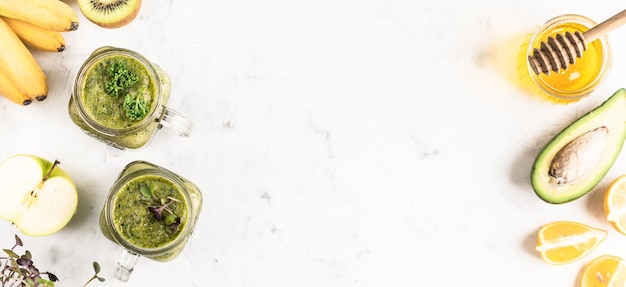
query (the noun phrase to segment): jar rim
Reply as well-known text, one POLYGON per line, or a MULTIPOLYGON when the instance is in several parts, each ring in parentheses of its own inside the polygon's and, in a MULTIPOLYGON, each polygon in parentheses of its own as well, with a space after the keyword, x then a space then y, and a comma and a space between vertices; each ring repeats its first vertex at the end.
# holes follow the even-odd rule
POLYGON ((111 234, 117 242, 125 248, 141 255, 156 256, 167 252, 183 244, 188 236, 192 231, 195 221, 195 217, 192 213, 192 201, 180 177, 168 170, 142 161, 137 161, 133 163, 145 163, 153 166, 146 169, 136 170, 129 173, 117 179, 110 190, 105 203, 104 214, 106 220, 111 226, 111 234), (162 246, 154 248, 143 248, 132 244, 123 238, 113 222, 113 214, 114 204, 116 196, 128 182, 140 176, 145 176, 147 175, 153 175, 164 178, 176 186, 182 195, 186 203, 187 213, 186 221, 183 225, 183 229, 179 233, 174 240, 162 246))
MULTIPOLYGON (((558 90, 541 79, 539 75, 535 74, 527 60, 526 63, 526 69, 532 81, 541 91, 546 93, 550 96, 561 100, 574 101, 585 97, 595 90, 606 78, 611 68, 612 58, 611 46, 607 35, 603 35, 598 40, 601 47, 602 62, 600 66, 598 74, 581 88, 571 91, 558 90)), ((535 47, 539 42, 541 37, 556 26, 569 23, 578 24, 590 29, 598 24, 595 21, 586 16, 578 14, 562 14, 549 19, 537 28, 530 38, 526 51, 526 58, 533 54, 535 47)))
POLYGON ((78 114, 89 127, 108 136, 121 135, 128 135, 141 130, 153 121, 159 121, 159 109, 162 105, 161 89, 160 78, 149 60, 139 53, 129 49, 105 46, 95 50, 85 61, 79 69, 74 82, 74 90, 72 96, 76 102, 78 114), (87 70, 97 62, 108 57, 117 56, 121 56, 119 55, 131 58, 138 61, 146 68, 155 87, 156 101, 148 114, 138 123, 126 128, 112 128, 102 125, 91 116, 85 108, 82 93, 82 88, 86 79, 87 70))

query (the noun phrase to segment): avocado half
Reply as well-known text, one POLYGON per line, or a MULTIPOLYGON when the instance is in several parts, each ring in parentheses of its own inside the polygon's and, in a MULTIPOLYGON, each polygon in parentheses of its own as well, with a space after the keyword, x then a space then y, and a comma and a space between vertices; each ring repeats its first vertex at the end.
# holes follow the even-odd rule
MULTIPOLYGON (((544 201, 555 204, 570 202, 584 195, 593 189, 607 173, 614 163, 621 151, 626 135, 626 90, 621 88, 599 106, 576 120, 554 137, 537 156, 531 171, 531 183, 536 194, 544 201), (585 135, 591 135, 600 128, 606 131, 601 146, 595 148, 596 152, 592 153, 587 152, 588 156, 583 160, 587 165, 586 171, 575 178, 570 180, 562 180, 555 176, 555 162, 563 158, 561 150, 570 151, 584 142, 585 135)), ((570 152, 570 159, 578 159, 582 156, 570 152)), ((572 166, 574 161, 568 162, 570 170, 575 170, 576 166, 572 166)))

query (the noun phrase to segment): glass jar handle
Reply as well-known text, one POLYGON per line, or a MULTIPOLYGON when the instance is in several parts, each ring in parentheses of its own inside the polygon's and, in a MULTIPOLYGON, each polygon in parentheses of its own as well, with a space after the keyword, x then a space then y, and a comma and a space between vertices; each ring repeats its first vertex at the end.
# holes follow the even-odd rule
POLYGON ((140 255, 127 250, 123 250, 123 252, 118 262, 118 264, 114 272, 114 277, 119 280, 123 282, 127 282, 128 281, 133 270, 140 256, 140 255))
POLYGON ((193 122, 183 116, 178 112, 174 110, 164 106, 164 110, 162 118, 160 120, 160 125, 176 133, 180 136, 184 137, 188 137, 190 135, 193 128, 193 122))

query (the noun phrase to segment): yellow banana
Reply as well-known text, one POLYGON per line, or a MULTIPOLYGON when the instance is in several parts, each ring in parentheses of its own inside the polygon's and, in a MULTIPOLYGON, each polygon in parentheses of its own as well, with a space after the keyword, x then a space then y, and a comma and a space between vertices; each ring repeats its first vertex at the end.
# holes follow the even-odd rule
POLYGON ((14 31, 26 46, 42 51, 57 52, 62 52, 65 48, 65 40, 61 32, 55 31, 49 29, 16 19, 0 16, 14 31))
POLYGON ((0 19, 0 42, 2 46, 2 53, 0 53, 0 69, 5 73, 9 80, 15 84, 20 90, 31 98, 34 98, 40 101, 44 100, 47 96, 48 92, 48 85, 46 76, 36 60, 28 49, 4 20, 0 19))
POLYGON ((9 100, 17 104, 24 105, 29 105, 33 100, 21 91, 19 89, 8 77, 4 71, 0 70, 0 94, 9 100))
POLYGON ((78 17, 74 10, 67 4, 60 0, 0 0, 0 15, 11 18, 17 19, 39 26, 59 32, 72 31, 78 29, 78 17))

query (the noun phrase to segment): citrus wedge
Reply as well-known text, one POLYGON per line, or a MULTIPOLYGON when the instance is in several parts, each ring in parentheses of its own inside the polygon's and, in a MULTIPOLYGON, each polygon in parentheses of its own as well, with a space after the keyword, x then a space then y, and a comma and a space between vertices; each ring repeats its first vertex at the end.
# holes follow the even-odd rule
POLYGON ((569 263, 577 260, 585 256, 595 249, 607 236, 608 232, 605 230, 591 227, 582 223, 567 221, 560 221, 550 223, 541 227, 538 233, 537 238, 536 250, 540 253, 541 258, 546 262, 552 264, 557 265, 569 263))
POLYGON ((626 263, 620 257, 609 255, 603 255, 593 260, 583 269, 581 279, 580 287, 601 287, 626 286, 626 263))
POLYGON ((616 230, 622 234, 626 234, 626 175, 622 175, 613 181, 606 190, 604 200, 604 209, 607 219, 616 230))

